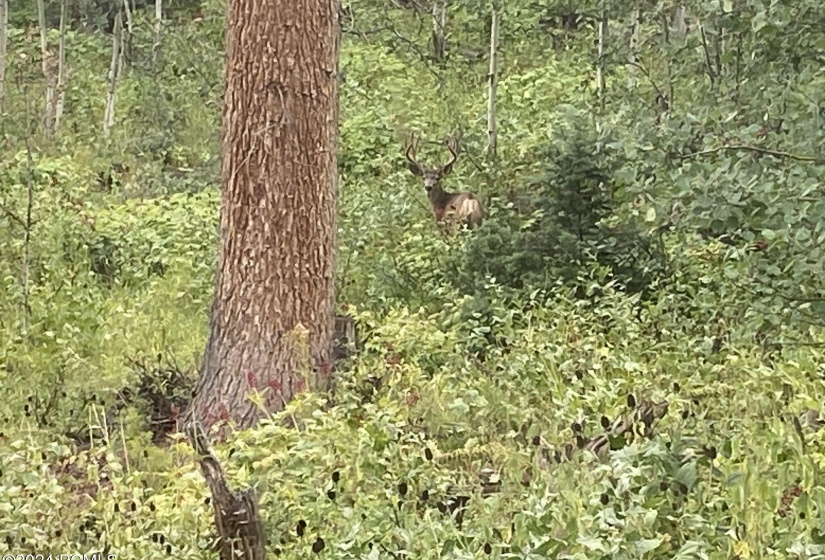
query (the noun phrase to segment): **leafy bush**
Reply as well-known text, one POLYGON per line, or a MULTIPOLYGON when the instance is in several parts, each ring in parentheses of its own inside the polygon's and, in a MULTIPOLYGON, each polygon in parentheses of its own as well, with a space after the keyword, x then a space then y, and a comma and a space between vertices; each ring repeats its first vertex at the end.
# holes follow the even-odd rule
POLYGON ((162 198, 129 200, 119 205, 97 209, 90 217, 94 224, 84 236, 81 242, 88 250, 90 271, 103 282, 135 283, 154 275, 162 276, 168 268, 178 264, 197 267, 201 272, 198 276, 208 280, 212 274, 217 245, 218 193, 213 189, 194 194, 177 194, 162 198))
MULTIPOLYGON (((816 558, 825 555, 821 404, 823 400, 823 132, 822 11, 815 2, 685 2, 690 30, 680 38, 673 27, 671 5, 645 3, 634 65, 628 63, 633 2, 577 3, 587 19, 604 9, 612 30, 601 54, 594 45, 595 26, 556 30, 548 20, 565 2, 503 1, 498 92, 499 147, 492 188, 478 179, 491 170, 481 162, 485 138, 489 1, 447 2, 447 60, 429 65, 432 16, 411 1, 359 0, 345 3, 341 66, 341 200, 337 299, 358 318, 366 347, 339 370, 333 406, 324 395, 305 394, 256 429, 239 434, 217 451, 233 483, 257 488, 270 551, 286 558, 322 557, 338 560, 360 558, 816 558), (460 130, 463 152, 445 188, 481 194, 491 216, 481 229, 455 239, 438 236, 421 185, 403 169, 402 138, 414 129, 430 140, 460 130), (578 448, 645 403, 667 400, 668 411, 647 435, 611 434, 600 457, 578 448), (300 416, 304 430, 285 429, 280 421, 300 416), (598 98, 594 67, 602 66, 605 85, 598 98)), ((100 134, 112 40, 98 28, 115 15, 96 0, 68 5, 66 105, 60 132, 51 142, 38 134, 45 98, 35 2, 12 2, 0 145, 0 552, 108 551, 121 556, 215 558, 211 503, 189 447, 172 430, 205 346, 216 239, 218 138, 225 10, 224 0, 165 2, 160 55, 155 62, 153 3, 138 2, 118 87, 115 126, 105 138, 100 134), (96 188, 96 174, 120 162, 130 167, 110 189, 96 188)), ((60 6, 47 2, 47 20, 55 28, 60 6)), ((46 35, 56 53, 57 28, 46 35)))
MULTIPOLYGON (((767 547, 822 553, 818 529, 800 530, 803 516, 813 516, 825 497, 814 483, 821 453, 803 453, 792 426, 781 419, 784 409, 799 413, 822 392, 817 382, 802 375, 819 358, 791 352, 769 368, 762 363, 757 348, 743 344, 710 362, 700 340, 680 336, 656 342, 642 335, 653 323, 672 329, 679 319, 654 310, 641 323, 625 295, 604 286, 596 308, 587 311, 567 295, 540 301, 514 300, 494 311, 513 346, 507 354, 492 352, 484 364, 466 360, 466 350, 481 333, 448 325, 455 305, 436 315, 399 310, 379 319, 371 313, 355 313, 369 337, 365 348, 339 380, 334 406, 321 413, 324 395, 303 394, 282 413, 217 449, 232 481, 257 488, 270 549, 284 558, 306 558, 322 538, 325 558, 348 559, 406 553, 425 559, 517 554, 531 560, 564 554, 576 558, 635 558, 644 552, 656 557, 726 557, 767 547), (554 453, 580 436, 589 438, 602 432, 602 415, 610 422, 628 413, 628 394, 639 400, 668 400, 670 408, 649 439, 613 440, 614 450, 599 461, 582 449, 557 464, 554 453), (280 421, 289 415, 304 419, 302 431, 285 428, 280 421), (613 317, 613 329, 602 328, 602 315, 613 317), (759 531, 737 529, 741 519, 759 531)), ((66 440, 43 446, 23 437, 5 439, 0 550, 35 550, 48 545, 82 549, 99 548, 151 558, 172 552, 184 558, 210 558, 214 537, 207 491, 184 441, 158 451, 133 429, 140 419, 120 418, 129 439, 118 438, 99 416, 100 406, 89 402, 87 409, 92 416, 91 448, 85 450, 66 440)), ((806 427, 803 436, 813 447, 823 436, 806 427)))
POLYGON ((608 268, 616 281, 630 293, 646 290, 664 273, 664 256, 655 240, 629 222, 620 220, 615 211, 618 206, 613 176, 620 164, 616 155, 597 143, 589 122, 580 118, 570 123, 572 131, 558 137, 541 152, 544 163, 540 174, 517 193, 515 203, 518 213, 489 220, 473 238, 468 239, 460 256, 460 273, 455 277, 462 290, 468 293, 482 292, 487 278, 515 289, 546 289, 558 283, 575 281, 583 267, 591 261, 608 268))

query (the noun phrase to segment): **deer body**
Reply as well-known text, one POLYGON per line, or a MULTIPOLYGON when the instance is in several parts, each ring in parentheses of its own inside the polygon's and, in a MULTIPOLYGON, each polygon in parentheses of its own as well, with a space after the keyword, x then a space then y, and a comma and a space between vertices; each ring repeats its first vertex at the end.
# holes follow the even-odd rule
POLYGON ((483 210, 480 202, 474 194, 469 192, 451 193, 445 191, 438 185, 429 190, 427 195, 437 222, 463 222, 472 227, 481 225, 483 218, 483 210))
POLYGON ((484 218, 483 207, 478 197, 470 192, 461 192, 453 193, 445 191, 441 185, 441 180, 450 173, 457 158, 457 153, 454 140, 450 139, 446 144, 451 153, 451 159, 443 166, 433 169, 423 167, 415 158, 416 146, 414 142, 408 142, 405 153, 408 163, 409 170, 415 175, 422 178, 429 202, 433 211, 436 221, 439 225, 464 223, 470 227, 480 226, 484 218))

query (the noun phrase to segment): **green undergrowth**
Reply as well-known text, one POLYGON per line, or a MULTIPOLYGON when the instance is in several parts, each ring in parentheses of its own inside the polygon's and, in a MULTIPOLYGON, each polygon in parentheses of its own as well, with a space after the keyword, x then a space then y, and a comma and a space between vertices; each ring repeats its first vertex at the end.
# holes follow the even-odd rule
MULTIPOLYGON (((5 173, 12 190, 32 190, 31 229, 27 242, 24 225, 11 221, 7 241, 0 249, 3 290, 0 306, 0 391, 6 404, 0 412, 7 420, 28 418, 24 426, 54 427, 56 434, 86 421, 82 407, 95 395, 109 405, 114 398, 103 396, 130 382, 129 361, 145 355, 172 355, 191 369, 202 352, 213 277, 217 230, 217 191, 206 190, 197 194, 177 194, 162 198, 138 199, 119 193, 98 193, 77 158, 38 157, 28 164, 24 155, 18 156, 18 165, 5 173)), ((19 216, 26 216, 26 197, 5 197, 2 208, 19 216)))
MULTIPOLYGON (((286 411, 217 447, 231 485, 257 489, 271 557, 302 559, 569 558, 820 558, 824 555, 821 409, 823 401, 823 211, 821 18, 814 3, 686 3, 692 29, 684 39, 659 34, 670 7, 645 5, 635 73, 627 67, 631 3, 585 2, 575 7, 592 15, 606 8, 611 30, 606 52, 598 55, 593 18, 566 32, 553 23, 565 3, 508 1, 502 7, 498 94, 498 157, 494 167, 486 164, 488 3, 448 3, 447 60, 431 59, 431 16, 404 3, 362 1, 346 3, 340 67, 340 197, 336 301, 357 319, 364 348, 339 369, 335 395, 302 394, 286 411), (422 135, 421 160, 431 167, 444 162, 444 135, 459 135, 461 154, 444 185, 448 191, 473 191, 484 200, 486 222, 470 236, 438 236, 421 182, 406 170, 402 142, 410 131, 422 135), (670 406, 651 434, 610 438, 613 451, 598 458, 576 446, 650 401, 670 406), (599 100, 595 80, 597 64, 604 64, 606 87, 599 100), (301 431, 281 428, 284 416, 300 418, 301 431)), ((45 99, 34 3, 11 3, 6 83, 0 128, 0 553, 110 552, 125 557, 215 558, 210 496, 189 447, 174 430, 179 408, 191 392, 205 344, 218 238, 221 93, 225 2, 181 0, 166 7, 160 58, 153 59, 153 6, 137 7, 117 93, 116 122, 108 136, 101 135, 112 36, 75 23, 68 25, 66 107, 58 137, 48 142, 37 132, 45 99)), ((92 1, 88 17, 105 23, 106 14, 92 1)), ((59 5, 47 1, 49 21, 59 16, 59 5)), ((56 22, 47 38, 56 48, 56 22)))
MULTIPOLYGON (((821 555, 823 536, 816 520, 825 502, 820 479, 822 435, 806 426, 798 434, 789 418, 824 400, 820 352, 788 349, 768 362, 759 346, 743 344, 713 348, 702 335, 663 337, 659 343, 644 334, 651 328, 677 329, 672 318, 651 313, 637 320, 633 301, 607 289, 594 313, 562 296, 514 301, 493 311, 511 345, 500 345, 479 361, 467 352, 484 329, 442 325, 445 316, 399 309, 380 319, 367 312, 357 314, 369 340, 339 379, 332 408, 322 412, 323 395, 303 394, 283 413, 218 447, 232 484, 253 486, 258 492, 270 550, 285 558, 310 558, 323 540, 323 558, 379 558, 404 554, 411 558, 548 558, 637 558, 649 553, 662 558, 729 558, 759 550, 781 557, 821 555), (627 413, 629 394, 635 402, 668 400, 669 409, 649 440, 638 436, 613 443, 617 450, 599 460, 585 451, 575 451, 571 460, 555 463, 554 452, 575 439, 574 422, 586 437, 601 434, 602 415, 610 422, 627 413), (482 496, 480 475, 501 483, 497 492, 482 496), (301 418, 301 431, 280 427, 283 415, 301 418), (609 308, 614 324, 605 329, 598 316, 609 308), (802 494, 785 504, 797 484, 802 494)), ((87 404, 91 441, 82 449, 62 438, 44 446, 30 420, 7 420, 3 428, 0 546, 10 551, 106 549, 120 556, 210 558, 213 533, 208 491, 184 440, 160 451, 134 431, 139 420, 126 414, 119 419, 129 436, 107 424, 100 406, 87 404)))

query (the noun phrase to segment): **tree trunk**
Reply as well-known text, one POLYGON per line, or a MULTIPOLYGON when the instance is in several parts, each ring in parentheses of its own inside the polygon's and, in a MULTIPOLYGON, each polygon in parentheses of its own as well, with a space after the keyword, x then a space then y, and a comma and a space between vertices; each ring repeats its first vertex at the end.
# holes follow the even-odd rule
POLYGON ((489 71, 488 77, 489 83, 488 100, 487 123, 488 142, 487 147, 487 157, 488 165, 492 168, 495 162, 497 149, 496 95, 498 78, 497 57, 499 42, 500 12, 498 4, 494 3, 492 7, 489 71))
POLYGON ((334 315, 334 272, 337 232, 338 61, 340 36, 339 0, 231 0, 226 39, 227 49, 222 178, 221 239, 209 338, 191 413, 207 427, 231 419, 240 429, 251 426, 266 413, 248 397, 251 392, 261 392, 260 403, 266 411, 278 411, 310 382, 322 390, 328 386, 331 368, 334 315))
POLYGON ((58 69, 57 82, 57 96, 54 120, 54 127, 55 131, 59 130, 63 113, 65 101, 66 58, 65 54, 66 42, 66 34, 67 0, 61 0, 61 8, 59 28, 60 32, 59 39, 58 69))
POLYGON ((496 91, 498 87, 498 49, 499 27, 501 20, 501 13, 497 2, 492 3, 492 20, 490 24, 490 69, 487 75, 489 89, 487 93, 487 159, 489 184, 492 188, 493 167, 495 166, 498 143, 498 128, 496 124, 496 91))
POLYGON ((104 137, 108 137, 111 127, 114 126, 115 118, 115 107, 117 87, 117 82, 120 74, 122 54, 122 13, 119 9, 115 16, 113 35, 113 47, 112 56, 109 74, 109 87, 108 91, 104 117, 103 130, 104 137))
POLYGON ((601 109, 603 110, 605 105, 605 53, 608 30, 608 22, 605 10, 602 9, 599 18, 597 29, 598 38, 597 39, 597 65, 596 74, 598 97, 601 109))
MULTIPOLYGON (((663 113, 667 112, 673 107, 674 99, 674 81, 670 61, 670 37, 669 22, 666 14, 663 14, 661 21, 662 26, 661 41, 661 54, 667 79, 667 92, 658 92, 657 101, 659 110, 663 113)), ((660 121, 657 116, 657 123, 660 121)))
POLYGON ((677 38, 682 38, 686 35, 687 31, 686 18, 686 11, 684 6, 680 5, 681 6, 677 6, 674 14, 673 21, 674 33, 677 38))
POLYGON ((155 0, 155 16, 154 37, 154 41, 152 47, 152 63, 154 66, 157 62, 158 54, 161 42, 162 20, 162 0, 155 0))
POLYGON ((641 28, 641 10, 640 1, 636 0, 635 6, 633 11, 628 56, 627 73, 628 71, 628 89, 634 89, 636 85, 637 65, 636 58, 641 28))
POLYGON ((724 15, 724 7, 722 7, 722 14, 714 18, 714 47, 716 71, 716 75, 720 77, 727 73, 726 72, 723 64, 724 54, 727 48, 726 44, 725 31, 721 20, 724 15))
POLYGON ((125 39, 123 42, 122 52, 124 53, 126 62, 127 64, 131 65, 133 60, 132 51, 132 47, 133 33, 134 29, 132 11, 129 0, 123 0, 124 12, 126 20, 126 29, 127 31, 125 39))
POLYGON ((433 47, 434 59, 439 62, 444 60, 446 47, 446 0, 434 0, 432 11, 433 29, 433 47))
POLYGON ((46 97, 44 114, 43 119, 43 130, 46 137, 51 138, 53 134, 55 105, 54 100, 55 78, 55 71, 54 56, 48 47, 45 8, 45 0, 37 0, 40 40, 42 63, 42 70, 46 85, 45 91, 46 97))
POLYGON ((5 83, 5 73, 6 63, 7 43, 8 9, 7 0, 0 0, 0 116, 3 112, 3 103, 5 83))

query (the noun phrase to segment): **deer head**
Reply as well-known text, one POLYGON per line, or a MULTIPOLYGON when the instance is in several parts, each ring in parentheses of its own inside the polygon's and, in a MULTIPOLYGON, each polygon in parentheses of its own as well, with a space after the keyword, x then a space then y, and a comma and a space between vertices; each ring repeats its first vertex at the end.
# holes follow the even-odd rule
POLYGON ((418 145, 417 139, 414 134, 405 144, 405 154, 410 172, 423 179, 425 190, 437 222, 465 222, 469 227, 481 225, 484 215, 480 200, 473 193, 467 192, 450 193, 444 190, 441 185, 442 179, 450 173, 458 155, 457 141, 454 137, 450 137, 446 140, 445 144, 450 153, 450 158, 447 163, 435 168, 424 167, 416 160, 416 153, 418 145))

